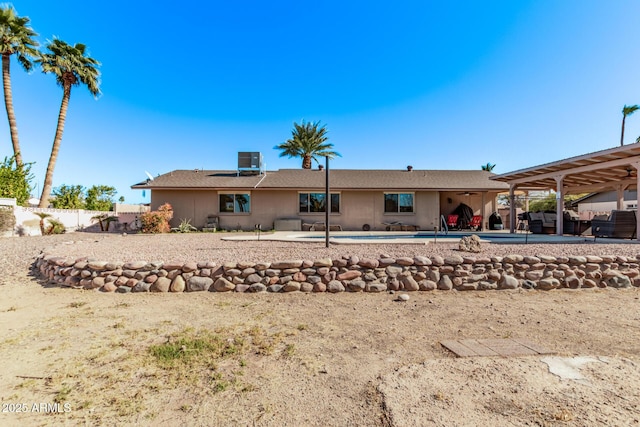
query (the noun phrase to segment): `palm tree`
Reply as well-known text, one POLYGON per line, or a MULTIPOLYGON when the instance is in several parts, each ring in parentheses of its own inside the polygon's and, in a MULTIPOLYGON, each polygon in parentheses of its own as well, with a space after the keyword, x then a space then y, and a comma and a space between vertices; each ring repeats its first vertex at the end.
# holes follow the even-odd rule
POLYGON ((496 165, 495 164, 487 163, 486 165, 482 165, 481 168, 484 171, 492 171, 496 165))
POLYGON ((622 110, 623 115, 622 126, 620 145, 622 146, 623 144, 625 127, 625 123, 626 117, 632 114, 637 110, 640 109, 640 106, 636 105, 629 106, 625 105, 624 106, 622 110))
POLYGON ((47 234, 45 228, 45 224, 44 220, 47 218, 51 217, 53 215, 46 213, 41 213, 35 212, 33 213, 39 217, 40 217, 39 225, 41 232, 41 233, 44 237, 45 234, 47 234))
POLYGON ((298 157, 302 158, 302 169, 311 169, 312 165, 312 159, 318 162, 317 156, 324 157, 333 158, 341 155, 333 150, 333 144, 325 142, 328 141, 326 125, 320 126, 320 122, 311 123, 307 123, 303 120, 301 124, 295 123, 292 132, 292 138, 273 148, 281 150, 280 157, 288 156, 289 157, 298 157))
POLYGON ((38 35, 28 26, 29 21, 29 17, 18 17, 14 8, 9 5, 0 6, 0 52, 2 55, 2 67, 4 98, 6 108, 16 165, 20 168, 23 164, 19 142, 17 125, 13 106, 10 73, 10 61, 11 55, 15 54, 18 61, 25 71, 29 72, 34 67, 30 59, 37 55, 36 47, 39 43, 32 38, 38 35))
POLYGON ((47 207, 52 186, 53 174, 62 137, 72 87, 84 84, 96 99, 100 92, 99 87, 99 74, 98 67, 100 63, 96 60, 85 55, 86 51, 86 45, 78 43, 72 46, 59 39, 55 39, 46 46, 50 53, 42 53, 37 61, 41 66, 44 73, 52 73, 56 76, 56 80, 63 90, 63 96, 58 118, 56 130, 51 153, 47 168, 39 207, 47 207))

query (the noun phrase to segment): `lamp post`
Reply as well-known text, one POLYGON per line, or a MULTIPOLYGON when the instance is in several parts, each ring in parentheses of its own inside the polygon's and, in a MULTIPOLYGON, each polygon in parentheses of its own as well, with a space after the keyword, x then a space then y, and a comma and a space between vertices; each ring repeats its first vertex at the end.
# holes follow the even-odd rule
POLYGON ((326 177, 325 188, 325 207, 326 205, 325 214, 325 244, 326 248, 330 248, 330 221, 331 199, 330 193, 329 174, 329 156, 325 156, 326 164, 326 172, 325 179, 326 177))

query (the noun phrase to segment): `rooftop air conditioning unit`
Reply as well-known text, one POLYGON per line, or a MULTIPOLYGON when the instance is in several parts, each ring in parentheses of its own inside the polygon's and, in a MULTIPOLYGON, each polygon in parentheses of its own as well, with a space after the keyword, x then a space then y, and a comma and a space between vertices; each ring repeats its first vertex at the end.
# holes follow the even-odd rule
POLYGON ((238 152, 238 172, 241 174, 261 174, 263 165, 262 155, 260 152, 238 152))

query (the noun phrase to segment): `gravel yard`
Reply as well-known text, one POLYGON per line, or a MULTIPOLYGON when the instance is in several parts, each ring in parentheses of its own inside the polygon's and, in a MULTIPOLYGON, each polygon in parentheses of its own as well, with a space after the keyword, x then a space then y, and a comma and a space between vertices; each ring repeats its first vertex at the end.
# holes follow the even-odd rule
MULTIPOLYGON (((347 256, 376 257, 383 253, 393 257, 459 254, 456 244, 398 245, 336 245, 326 249, 323 243, 256 242, 222 241, 219 234, 132 235, 77 233, 67 235, 0 239, 0 331, 0 401, 3 405, 0 422, 3 426, 42 425, 288 425, 331 426, 478 425, 561 426, 640 425, 640 393, 636 385, 640 378, 640 293, 639 288, 537 291, 413 292, 407 302, 399 302, 390 293, 372 294, 248 294, 203 292, 176 294, 115 294, 51 287, 31 276, 30 265, 43 252, 74 258, 87 256, 106 261, 269 261, 347 256), (565 359, 588 355, 590 362, 580 369, 586 381, 565 380, 553 374, 539 357, 457 359, 439 345, 442 340, 520 338, 541 344, 565 359), (190 352, 189 343, 207 338, 230 345, 224 353, 206 353, 168 369, 155 358, 153 348, 181 342, 174 358, 190 352), (33 410, 33 404, 65 402, 71 410, 45 414, 33 410), (30 410, 16 414, 16 403, 30 410)), ((639 253, 637 244, 578 244, 484 245, 482 255, 613 255, 635 257, 639 253)))
MULTIPOLYGON (((9 238, 0 240, 2 251, 6 255, 4 268, 19 264, 24 266, 24 260, 31 261, 41 252, 77 258, 85 256, 106 261, 154 261, 213 261, 219 263, 237 261, 274 261, 288 259, 300 259, 337 258, 350 255, 356 255, 362 258, 376 258, 383 254, 393 257, 420 255, 424 256, 460 254, 457 243, 397 244, 368 244, 350 245, 336 244, 326 249, 324 242, 312 243, 273 241, 233 241, 221 240, 226 234, 218 233, 147 235, 130 235, 87 233, 74 233, 65 235, 41 237, 9 238)), ((640 254, 640 245, 631 243, 607 244, 590 242, 579 244, 532 244, 520 245, 484 243, 482 255, 503 256, 511 254, 530 255, 620 255, 634 258, 640 254)))

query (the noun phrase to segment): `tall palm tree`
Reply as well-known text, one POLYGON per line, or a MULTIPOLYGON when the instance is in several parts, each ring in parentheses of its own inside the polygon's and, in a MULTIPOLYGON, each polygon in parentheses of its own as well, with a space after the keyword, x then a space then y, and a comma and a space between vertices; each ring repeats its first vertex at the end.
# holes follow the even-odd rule
POLYGON ((482 165, 481 168, 484 171, 492 171, 496 165, 495 164, 487 163, 486 165, 482 165))
POLYGON ((281 150, 280 157, 288 156, 289 157, 298 157, 302 158, 302 169, 311 169, 312 165, 312 159, 318 162, 317 156, 324 157, 333 158, 341 155, 333 150, 333 144, 325 142, 328 141, 326 125, 320 126, 320 122, 311 123, 307 123, 303 120, 301 124, 295 123, 292 132, 292 138, 273 148, 281 150))
POLYGON ((39 207, 47 207, 52 186, 53 174, 63 133, 70 96, 72 87, 84 84, 95 98, 99 95, 99 78, 100 74, 98 68, 100 64, 97 60, 85 55, 86 51, 86 45, 78 43, 72 46, 59 39, 55 39, 46 46, 50 53, 42 53, 36 62, 40 64, 44 73, 51 73, 55 75, 57 84, 63 88, 63 96, 58 118, 56 130, 51 153, 47 168, 39 207))
POLYGON ((640 106, 636 105, 632 105, 630 106, 624 105, 622 112, 623 114, 622 127, 620 144, 622 147, 624 139, 625 123, 626 117, 632 114, 637 110, 640 109, 640 106))
POLYGON ((16 165, 21 168, 23 162, 19 142, 17 125, 13 106, 10 73, 10 61, 11 55, 15 54, 19 63, 25 71, 29 72, 33 67, 31 59, 37 55, 37 50, 38 42, 32 38, 38 35, 28 26, 29 21, 29 17, 18 17, 14 8, 9 5, 4 5, 0 7, 0 52, 2 55, 2 69, 4 97, 16 165))

